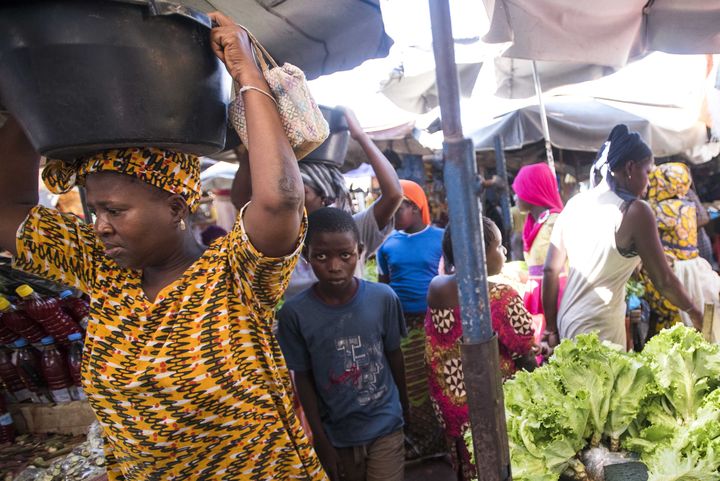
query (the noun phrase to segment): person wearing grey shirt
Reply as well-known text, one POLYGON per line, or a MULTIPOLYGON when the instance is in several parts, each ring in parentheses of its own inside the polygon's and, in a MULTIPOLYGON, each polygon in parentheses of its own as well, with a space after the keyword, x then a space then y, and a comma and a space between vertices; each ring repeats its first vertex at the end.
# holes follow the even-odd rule
MULTIPOLYGON (((351 137, 360 144, 376 176, 381 192, 380 197, 367 208, 353 216, 360 233, 361 254, 356 270, 356 276, 362 279, 366 261, 394 230, 394 215, 403 200, 403 196, 397 173, 389 161, 363 130, 353 112, 346 108, 342 108, 347 121, 351 137)), ((304 185, 306 211, 310 214, 320 208, 333 205, 342 208, 348 208, 348 193, 343 176, 336 165, 326 162, 300 160, 299 164, 304 185)), ((250 185, 245 181, 250 178, 249 166, 246 156, 238 155, 241 173, 236 176, 232 187, 231 198, 238 211, 251 199, 250 185)), ((291 277, 285 296, 286 300, 314 284, 317 280, 307 260, 301 257, 291 277)))

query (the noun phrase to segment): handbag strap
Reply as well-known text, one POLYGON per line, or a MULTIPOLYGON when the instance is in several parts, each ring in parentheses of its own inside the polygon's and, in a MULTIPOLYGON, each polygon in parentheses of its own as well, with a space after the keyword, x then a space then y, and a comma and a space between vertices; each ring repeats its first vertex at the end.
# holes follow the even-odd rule
POLYGON ((278 66, 277 62, 274 59, 264 47, 257 39, 245 26, 239 25, 247 34, 251 44, 255 52, 255 55, 260 65, 261 70, 264 72, 269 71, 268 60, 273 68, 277 68, 278 66))

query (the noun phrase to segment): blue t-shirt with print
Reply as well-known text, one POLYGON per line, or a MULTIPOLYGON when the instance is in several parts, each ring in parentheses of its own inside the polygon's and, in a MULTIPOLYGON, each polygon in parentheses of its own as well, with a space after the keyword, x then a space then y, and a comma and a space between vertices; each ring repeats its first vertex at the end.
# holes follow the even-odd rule
POLYGON ((405 334, 405 324, 400 303, 393 291, 386 285, 359 280, 358 291, 351 301, 341 306, 327 305, 318 298, 311 287, 286 302, 279 312, 277 337, 288 367, 297 372, 312 371, 319 403, 321 418, 328 438, 334 447, 347 447, 367 444, 402 427, 403 419, 398 390, 385 354, 400 348, 401 337, 405 334))
POLYGON ((391 286, 400 299, 405 313, 410 314, 425 313, 427 306, 427 294, 430 283, 437 274, 442 252, 442 241, 444 230, 433 226, 429 226, 419 232, 411 234, 401 231, 397 231, 390 235, 377 253, 378 272, 389 276, 391 286))

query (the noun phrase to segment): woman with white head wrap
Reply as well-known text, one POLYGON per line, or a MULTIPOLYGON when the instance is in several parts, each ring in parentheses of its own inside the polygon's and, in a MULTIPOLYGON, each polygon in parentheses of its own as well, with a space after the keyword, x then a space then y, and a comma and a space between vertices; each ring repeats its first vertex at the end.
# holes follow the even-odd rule
POLYGON ((648 177, 654 166, 652 152, 639 135, 621 124, 614 128, 602 148, 590 176, 598 183, 589 191, 578 195, 570 200, 556 222, 544 269, 543 286, 543 302, 547 325, 545 338, 550 346, 557 345, 560 337, 572 338, 581 333, 596 332, 602 338, 628 348, 626 337, 624 291, 627 280, 641 261, 658 290, 674 304, 687 313, 696 327, 701 327, 703 315, 666 262, 657 229, 655 216, 650 206, 640 198, 648 187, 648 177), (557 306, 558 277, 567 262, 569 269, 568 281, 561 304, 557 306))

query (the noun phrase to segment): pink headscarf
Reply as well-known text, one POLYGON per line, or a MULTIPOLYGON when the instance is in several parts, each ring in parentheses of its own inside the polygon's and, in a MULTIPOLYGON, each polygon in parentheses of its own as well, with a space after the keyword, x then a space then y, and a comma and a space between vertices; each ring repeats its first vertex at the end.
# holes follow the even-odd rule
MULTIPOLYGON (((554 174, 545 162, 525 166, 520 169, 512 185, 514 191, 520 199, 530 204, 548 208, 550 213, 560 213, 563 208, 563 202, 559 195, 557 182, 554 174)), ((532 215, 528 215, 525 222, 523 233, 524 250, 528 253, 544 222, 538 222, 532 215)))

